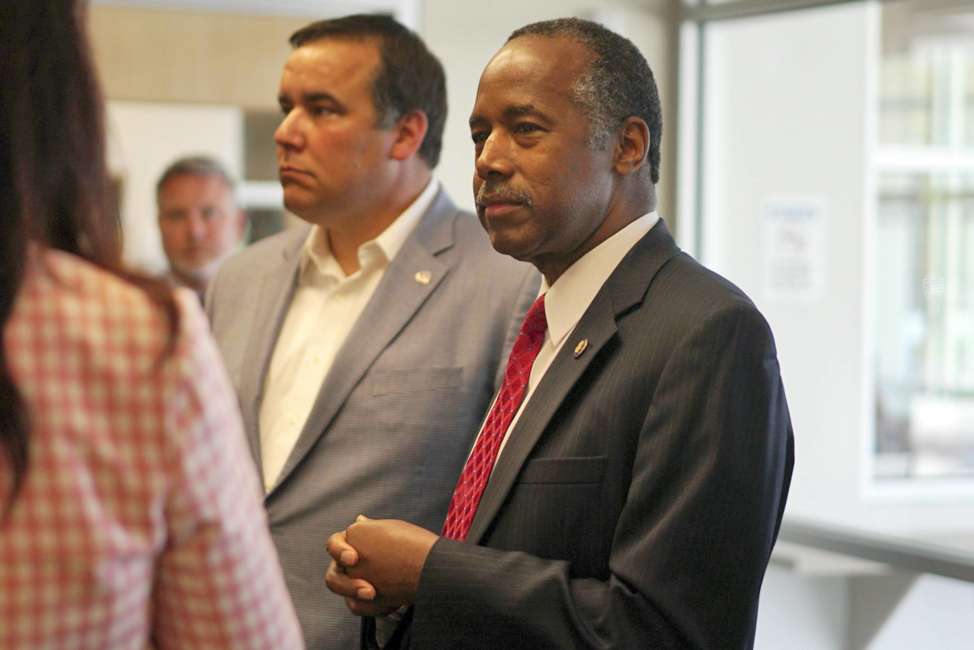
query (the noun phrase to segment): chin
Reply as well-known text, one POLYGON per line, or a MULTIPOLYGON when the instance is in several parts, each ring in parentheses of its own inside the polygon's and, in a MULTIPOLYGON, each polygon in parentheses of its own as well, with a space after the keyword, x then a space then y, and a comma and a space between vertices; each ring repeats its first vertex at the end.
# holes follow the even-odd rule
POLYGON ((209 280, 212 274, 207 272, 209 269, 196 266, 181 265, 172 267, 183 279, 191 282, 204 284, 209 280))
POLYGON ((492 246, 497 252, 508 256, 520 261, 530 262, 532 258, 530 254, 531 248, 528 243, 516 238, 506 237, 493 230, 490 234, 490 241, 492 246))
POLYGON ((323 210, 320 204, 314 201, 305 201, 294 199, 289 199, 285 194, 284 201, 284 207, 291 213, 303 221, 313 225, 322 225, 325 220, 322 219, 323 210))
POLYGON ((312 209, 315 203, 315 197, 293 184, 288 184, 283 187, 283 202, 285 207, 291 212, 300 217, 301 217, 312 209))
POLYGON ((289 197, 286 191, 283 200, 284 207, 290 212, 295 215, 303 218, 302 214, 306 211, 307 207, 306 203, 289 197))

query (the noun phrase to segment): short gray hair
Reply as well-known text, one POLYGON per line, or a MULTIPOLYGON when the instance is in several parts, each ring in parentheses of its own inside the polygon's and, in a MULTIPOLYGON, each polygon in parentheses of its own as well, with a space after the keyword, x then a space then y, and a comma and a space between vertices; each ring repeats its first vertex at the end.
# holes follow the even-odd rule
POLYGON ((619 128, 631 115, 640 118, 647 124, 651 139, 648 157, 651 180, 654 184, 658 182, 661 155, 662 115, 660 99, 653 74, 645 58, 631 41, 594 22, 576 18, 563 18, 529 24, 513 32, 507 42, 524 36, 559 37, 575 40, 585 46, 593 54, 593 60, 588 69, 578 77, 573 92, 573 97, 590 121, 590 144, 597 148, 604 147, 613 131, 619 128))
POLYGON ((172 178, 178 176, 212 176, 220 178, 231 192, 236 200, 236 182, 223 164, 213 157, 205 155, 193 155, 179 158, 168 165, 159 178, 156 184, 156 198, 158 199, 161 194, 163 186, 172 178))

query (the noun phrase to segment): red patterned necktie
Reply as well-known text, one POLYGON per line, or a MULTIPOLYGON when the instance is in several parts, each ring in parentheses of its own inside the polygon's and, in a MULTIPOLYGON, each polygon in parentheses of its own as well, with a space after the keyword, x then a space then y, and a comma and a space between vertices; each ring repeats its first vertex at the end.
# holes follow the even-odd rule
POLYGON ((481 432, 464 467, 454 491, 444 525, 442 535, 448 538, 463 541, 466 537, 494 465, 503 439, 525 396, 532 366, 544 340, 547 327, 544 305, 544 294, 532 304, 525 318, 508 360, 502 385, 495 401, 486 419, 481 432))

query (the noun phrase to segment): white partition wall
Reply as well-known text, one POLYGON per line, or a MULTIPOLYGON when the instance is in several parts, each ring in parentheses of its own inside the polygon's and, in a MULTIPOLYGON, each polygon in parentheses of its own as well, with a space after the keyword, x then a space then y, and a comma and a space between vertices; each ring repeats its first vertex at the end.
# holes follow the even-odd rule
POLYGON ((858 518, 865 403, 864 392, 864 224, 871 205, 865 187, 868 166, 865 134, 867 94, 868 8, 859 4, 709 25, 705 64, 702 261, 741 286, 766 314, 776 334, 783 373, 796 432, 796 470, 789 502, 789 512, 847 520, 858 518), (782 268, 774 261, 787 243, 778 232, 790 209, 809 211, 804 223, 794 223, 792 235, 804 249, 805 280, 795 279, 793 289, 772 284, 782 268))
MULTIPOLYGON (((903 536, 919 553, 957 552, 955 558, 974 558, 974 499, 971 479, 889 480, 877 473, 877 353, 904 325, 876 318, 878 301, 904 311, 902 300, 930 301, 924 291, 950 293, 951 284, 924 278, 920 294, 903 293, 919 272, 903 252, 922 247, 928 268, 938 268, 939 249, 905 240, 919 230, 896 229, 902 219, 923 217, 922 207, 897 213, 895 190, 916 185, 888 181, 890 165, 913 168, 919 161, 913 154, 891 158, 880 137, 881 100, 879 83, 889 81, 881 33, 893 15, 876 2, 850 0, 790 11, 759 2, 707 3, 684 23, 681 67, 680 240, 708 265, 741 286, 763 310, 775 333, 796 436, 796 465, 785 521, 813 522, 863 534, 882 546, 890 536, 903 536), (727 18, 730 4, 743 9, 739 17, 727 18)), ((927 576, 916 566, 902 574, 887 564, 798 551, 794 545, 780 544, 763 590, 756 648, 811 650, 902 650, 931 647, 958 650, 971 646, 970 608, 974 587, 958 580, 927 576)))
MULTIPOLYGON (((703 63, 700 198, 698 254, 704 262, 742 287, 764 311, 775 332, 796 433, 796 468, 788 514, 887 531, 950 530, 960 521, 974 521, 974 501, 964 484, 951 491, 877 490, 872 478, 874 409, 873 257, 876 253, 876 122, 879 9, 874 3, 855 3, 707 24, 703 63)), ((684 200, 681 222, 698 218, 684 200)))
POLYGON ((226 106, 203 106, 111 101, 108 105, 108 134, 110 166, 113 176, 119 179, 125 262, 150 272, 160 272, 166 268, 166 260, 162 252, 156 220, 155 183, 166 166, 178 157, 193 154, 207 154, 221 160, 235 177, 239 178, 242 164, 242 112, 238 108, 226 106))

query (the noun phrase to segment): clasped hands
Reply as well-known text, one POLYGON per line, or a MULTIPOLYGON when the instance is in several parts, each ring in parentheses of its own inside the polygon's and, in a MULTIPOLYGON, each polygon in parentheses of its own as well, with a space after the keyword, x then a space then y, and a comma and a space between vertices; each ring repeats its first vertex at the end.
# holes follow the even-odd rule
POLYGON ((360 616, 377 616, 387 614, 414 601, 421 572, 431 548, 439 536, 418 526, 399 520, 373 520, 361 515, 347 528, 330 536, 327 543, 327 551, 332 559, 325 577, 326 584, 331 591, 343 597, 350 612, 360 616))

